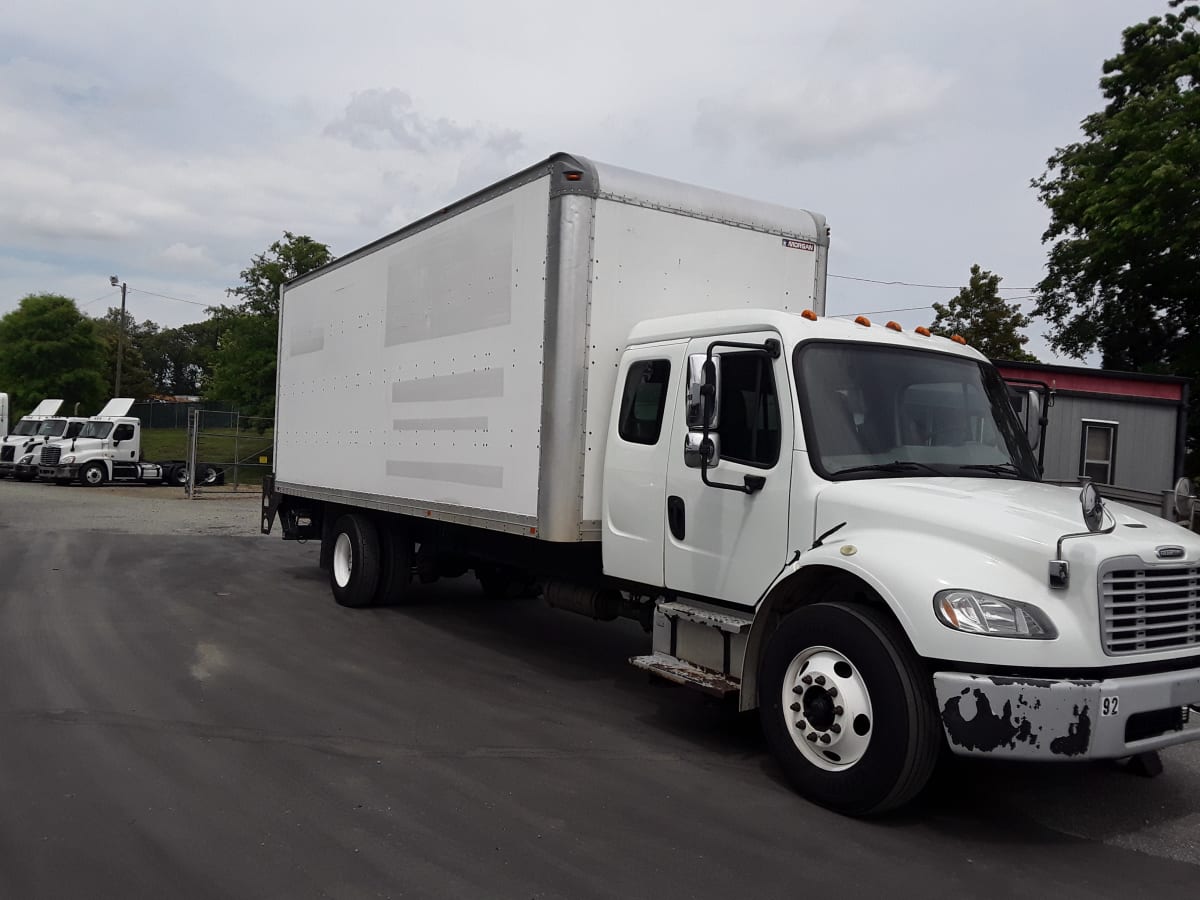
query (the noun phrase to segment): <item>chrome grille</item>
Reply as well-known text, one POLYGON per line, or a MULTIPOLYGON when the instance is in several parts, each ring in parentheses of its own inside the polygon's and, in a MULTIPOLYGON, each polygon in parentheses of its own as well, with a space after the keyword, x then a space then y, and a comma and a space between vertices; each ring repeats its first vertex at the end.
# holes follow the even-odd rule
POLYGON ((1200 567, 1148 567, 1135 558, 1110 561, 1102 570, 1100 580, 1100 614, 1105 650, 1110 655, 1136 654, 1200 645, 1200 567))
POLYGON ((10 462, 14 460, 14 456, 15 446, 11 445, 0 447, 0 462, 10 462))
POLYGON ((47 446, 42 448, 40 459, 40 464, 46 466, 58 465, 61 454, 61 448, 47 446))

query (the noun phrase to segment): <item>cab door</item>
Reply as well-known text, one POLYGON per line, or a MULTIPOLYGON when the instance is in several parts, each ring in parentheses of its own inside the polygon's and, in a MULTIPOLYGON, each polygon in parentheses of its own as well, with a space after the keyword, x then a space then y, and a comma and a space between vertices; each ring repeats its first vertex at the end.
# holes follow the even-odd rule
POLYGON ((788 559, 788 540, 793 420, 786 354, 781 353, 778 334, 754 333, 692 340, 687 347, 689 361, 680 409, 675 418, 668 459, 666 501, 669 514, 664 561, 666 587, 684 594, 750 606, 756 603, 788 559), (703 379, 698 364, 712 345, 716 365, 715 422, 711 429, 718 461, 704 472, 710 484, 703 483, 700 465, 697 390, 690 386, 703 379), (765 349, 769 342, 773 342, 774 355, 765 349))
POLYGON ((686 342, 677 342, 627 350, 620 364, 605 458, 603 485, 603 569, 607 575, 654 586, 664 585, 664 555, 666 476, 675 420, 684 378, 683 369, 686 342))

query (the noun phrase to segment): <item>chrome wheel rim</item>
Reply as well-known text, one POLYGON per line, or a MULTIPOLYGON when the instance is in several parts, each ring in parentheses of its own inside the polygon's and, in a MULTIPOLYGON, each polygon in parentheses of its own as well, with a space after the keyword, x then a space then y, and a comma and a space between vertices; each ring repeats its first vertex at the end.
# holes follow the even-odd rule
POLYGON ((333 572, 336 583, 339 587, 344 588, 349 584, 353 567, 353 550, 349 536, 345 533, 340 533, 336 539, 333 556, 333 572))
POLYGON ((782 709, 787 729, 797 748, 808 762, 826 771, 845 771, 861 761, 869 746, 874 727, 874 718, 869 691, 857 667, 843 653, 825 646, 814 646, 801 651, 788 666, 782 684, 782 709))

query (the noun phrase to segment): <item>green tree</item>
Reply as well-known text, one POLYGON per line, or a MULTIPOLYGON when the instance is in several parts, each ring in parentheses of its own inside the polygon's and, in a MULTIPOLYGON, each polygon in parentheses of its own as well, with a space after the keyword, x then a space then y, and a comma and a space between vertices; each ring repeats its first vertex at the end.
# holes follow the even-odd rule
POLYGON ((219 321, 210 319, 173 328, 160 329, 141 338, 141 349, 157 394, 194 396, 202 393, 211 372, 212 358, 217 348, 219 333, 219 321))
POLYGON ((113 306, 104 316, 95 320, 97 334, 105 349, 104 378, 111 391, 115 386, 116 362, 119 343, 122 349, 122 368, 121 395, 143 401, 155 392, 155 384, 144 359, 143 346, 146 338, 159 330, 158 324, 148 320, 139 325, 131 314, 125 312, 124 337, 120 335, 121 310, 113 306))
POLYGON ((327 245, 314 241, 311 237, 285 232, 283 239, 273 243, 266 252, 256 255, 249 266, 240 273, 242 284, 227 291, 228 296, 239 298, 239 303, 214 308, 210 310, 219 334, 217 349, 213 355, 211 378, 204 391, 206 397, 229 403, 247 415, 270 417, 274 416, 279 290, 284 283, 334 260, 327 245))
POLYGON ((1200 440, 1200 227, 1200 36, 1197 32, 1200 7, 1170 0, 1170 12, 1124 30, 1121 51, 1103 64, 1100 86, 1107 105, 1082 120, 1083 139, 1057 150, 1048 160, 1047 171, 1032 183, 1052 216, 1042 241, 1049 245, 1047 273, 1039 285, 1036 312, 1051 323, 1051 346, 1078 358, 1099 349, 1103 366, 1127 370, 1181 374, 1192 378, 1191 437, 1200 440))
POLYGON ((1019 305, 1007 303, 999 294, 1000 277, 975 264, 971 268, 969 283, 946 304, 934 303, 935 319, 930 327, 934 332, 960 335, 972 346, 991 359, 1036 362, 1036 358, 1023 349, 1028 339, 1019 331, 1031 324, 1033 318, 1020 312, 1019 305))
POLYGON ((96 333, 95 322, 81 313, 74 300, 56 294, 31 294, 21 300, 17 309, 0 318, 0 382, 9 394, 15 411, 22 415, 44 398, 57 397, 65 400, 64 410, 73 411, 76 403, 80 404, 82 414, 92 414, 98 410, 107 388, 103 377, 104 348, 96 333))

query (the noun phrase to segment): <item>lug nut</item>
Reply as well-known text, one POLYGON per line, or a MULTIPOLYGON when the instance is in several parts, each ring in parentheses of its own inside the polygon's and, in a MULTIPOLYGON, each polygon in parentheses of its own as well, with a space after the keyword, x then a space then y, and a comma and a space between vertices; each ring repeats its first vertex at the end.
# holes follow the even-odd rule
POLYGON ((835 734, 839 734, 842 730, 840 724, 834 722, 830 727, 830 731, 835 734))
POLYGON ((797 694, 803 694, 805 689, 798 685, 793 687, 793 692, 797 694))
POLYGON ((813 743, 817 743, 817 735, 814 733, 809 733, 807 736, 808 741, 813 743))
POLYGON ((801 730, 806 729, 807 723, 803 720, 799 720, 795 723, 795 727, 801 730))
POLYGON ((835 716, 840 716, 844 714, 844 710, 842 706, 835 706, 834 711, 835 716))
POLYGON ((832 739, 829 734, 822 734, 820 737, 820 741, 824 744, 830 744, 832 739))
POLYGON ((817 675, 815 680, 817 685, 821 686, 825 685, 826 681, 825 677, 822 675, 817 675))
POLYGON ((794 702, 789 707, 791 711, 796 712, 800 711, 802 709, 802 705, 798 702, 794 702))
POLYGON ((838 689, 834 686, 830 686, 827 690, 827 692, 831 698, 836 698, 838 695, 838 689))
POLYGON ((801 682, 806 685, 811 685, 813 680, 811 675, 806 675, 801 678, 801 682))

